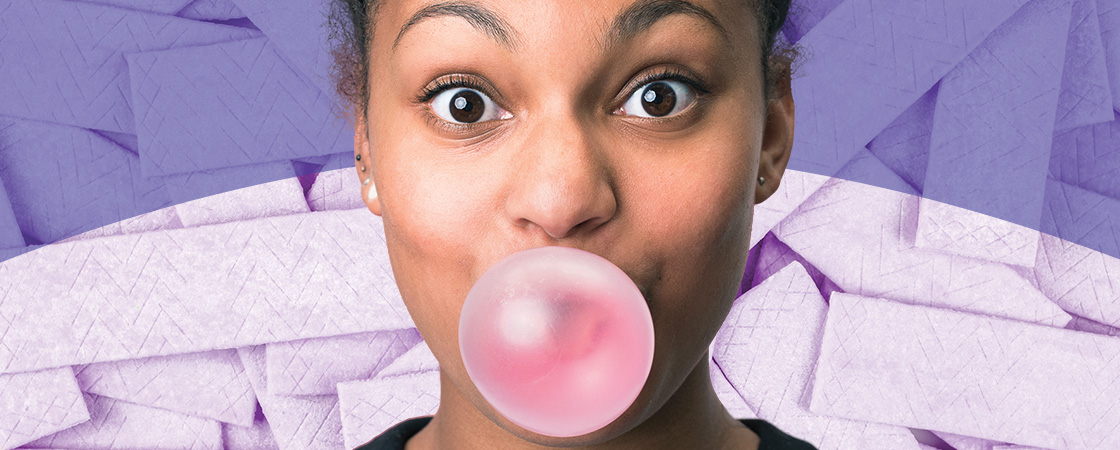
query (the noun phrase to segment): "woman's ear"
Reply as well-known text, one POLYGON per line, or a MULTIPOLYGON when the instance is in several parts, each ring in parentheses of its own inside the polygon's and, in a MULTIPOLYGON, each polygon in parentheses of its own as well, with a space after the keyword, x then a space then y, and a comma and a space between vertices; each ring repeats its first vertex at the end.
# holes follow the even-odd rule
POLYGON ((367 123, 363 115, 356 114, 354 144, 356 169, 362 184, 361 193, 363 202, 372 213, 380 217, 382 213, 381 208, 372 176, 372 159, 368 136, 369 135, 367 123))
POLYGON ((789 160, 794 138, 795 107, 792 92, 789 65, 775 71, 775 97, 769 100, 760 156, 755 200, 756 204, 763 202, 775 192, 779 185, 789 160))

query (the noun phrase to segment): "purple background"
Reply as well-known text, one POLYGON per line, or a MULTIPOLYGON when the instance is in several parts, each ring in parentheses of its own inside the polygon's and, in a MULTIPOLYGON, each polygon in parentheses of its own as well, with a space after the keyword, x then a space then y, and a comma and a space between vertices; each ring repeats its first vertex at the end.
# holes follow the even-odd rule
MULTIPOLYGON (((332 114, 335 106, 326 73, 327 59, 320 1, 265 2, 248 0, 179 2, 102 1, 94 3, 5 1, 0 66, 0 170, 10 207, 0 208, 0 248, 17 248, 45 244, 177 203, 292 175, 266 163, 285 161, 308 183, 318 171, 350 166, 346 158, 328 162, 327 155, 351 153, 350 125, 332 114), (184 181, 192 174, 215 172, 205 183, 184 181)), ((1035 229, 1119 258, 1120 137, 1112 92, 1120 87, 1120 16, 1113 1, 1073 0, 1049 4, 1035 17, 1016 13, 1025 0, 993 2, 978 6, 952 1, 886 3, 876 11, 872 1, 805 0, 796 4, 785 35, 805 50, 794 88, 798 106, 796 144, 789 168, 895 189, 889 177, 839 171, 859 150, 867 148, 922 196, 1035 229)))

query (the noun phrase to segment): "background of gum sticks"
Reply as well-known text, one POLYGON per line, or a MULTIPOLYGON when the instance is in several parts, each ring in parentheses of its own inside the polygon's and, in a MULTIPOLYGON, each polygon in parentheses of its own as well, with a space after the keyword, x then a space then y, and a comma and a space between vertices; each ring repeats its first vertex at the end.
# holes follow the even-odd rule
MULTIPOLYGON (((334 119, 319 22, 322 2, 314 0, 43 1, 11 0, 0 5, 0 213, 0 246, 4 255, 0 273, 0 447, 127 448, 337 448, 361 443, 400 419, 434 411, 436 367, 400 305, 379 245, 377 220, 360 208, 346 122, 334 119), (341 249, 329 239, 350 234, 369 248, 341 249)), ((783 34, 806 50, 794 87, 798 108, 798 137, 791 169, 777 196, 759 206, 744 289, 758 285, 795 261, 803 266, 820 299, 800 321, 825 318, 831 292, 847 293, 1108 336, 1120 335, 1120 120, 1120 7, 1110 0, 1020 0, 977 6, 965 1, 802 0, 783 34)), ((819 435, 820 448, 917 448, 917 437, 941 448, 993 448, 1011 438, 997 430, 1023 417, 990 417, 968 437, 949 432, 943 422, 907 422, 876 428, 851 416, 860 431, 841 440, 819 435)), ((734 368, 749 354, 714 363, 717 390, 737 417, 757 415, 810 438, 813 411, 769 409, 785 389, 752 389, 734 368)), ((783 340, 819 347, 820 339, 785 335, 779 318, 751 318, 783 340)), ((805 298, 804 288, 789 283, 774 296, 805 298)), ((714 356, 740 344, 716 339, 714 356)), ((815 367, 817 355, 808 355, 798 370, 815 367)), ((743 326, 744 316, 731 316, 727 329, 743 326)), ((981 373, 986 360, 977 356, 968 365, 981 373)))

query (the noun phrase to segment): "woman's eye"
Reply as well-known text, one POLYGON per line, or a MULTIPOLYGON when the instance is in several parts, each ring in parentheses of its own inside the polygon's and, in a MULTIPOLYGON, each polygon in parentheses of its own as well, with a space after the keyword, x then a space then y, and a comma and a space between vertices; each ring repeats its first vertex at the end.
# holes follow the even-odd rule
POLYGON ((453 123, 468 124, 492 120, 508 118, 510 114, 503 110, 485 94, 474 89, 466 88, 452 88, 444 91, 435 96, 430 104, 432 109, 437 116, 446 121, 453 123))
POLYGON ((656 118, 674 115, 684 110, 696 100, 697 94, 693 88, 682 82, 673 80, 660 80, 645 85, 633 93, 621 109, 623 114, 641 117, 656 118))

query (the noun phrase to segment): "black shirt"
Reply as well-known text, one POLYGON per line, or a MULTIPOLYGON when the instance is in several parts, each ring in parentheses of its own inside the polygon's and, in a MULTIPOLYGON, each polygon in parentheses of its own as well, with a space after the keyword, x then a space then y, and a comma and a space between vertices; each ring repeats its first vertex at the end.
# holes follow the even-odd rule
MULTIPOLYGON (((372 440, 353 450, 403 450, 406 442, 428 424, 432 416, 426 416, 406 420, 394 426, 372 440)), ((760 419, 740 419, 740 421, 758 435, 761 442, 758 450, 818 450, 810 444, 786 434, 770 423, 760 419)))

